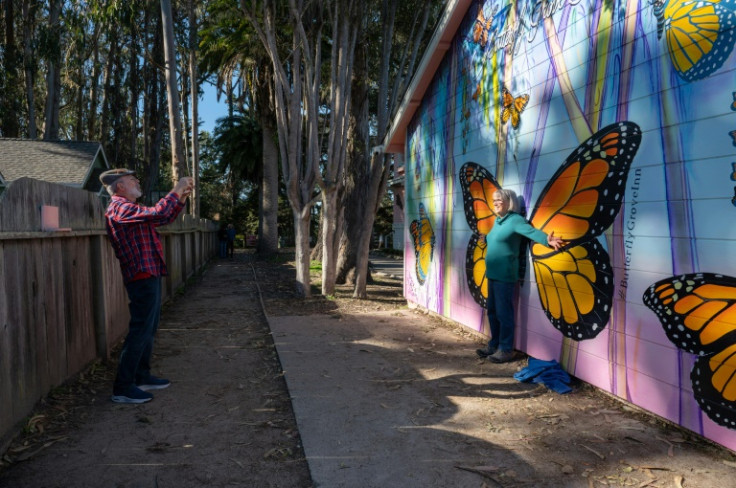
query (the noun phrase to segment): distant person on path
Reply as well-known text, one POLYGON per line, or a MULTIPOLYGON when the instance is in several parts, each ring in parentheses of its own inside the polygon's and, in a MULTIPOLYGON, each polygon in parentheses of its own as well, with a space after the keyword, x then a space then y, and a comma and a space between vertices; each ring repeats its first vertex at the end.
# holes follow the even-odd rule
POLYGON ((227 237, 227 251, 230 258, 234 258, 234 244, 236 235, 236 231, 233 224, 228 224, 226 233, 227 237))
POLYGON ((159 323, 161 304, 161 277, 167 274, 163 250, 156 227, 170 223, 175 220, 185 206, 185 201, 193 189, 193 178, 187 177, 181 178, 171 191, 153 207, 147 207, 137 204, 136 200, 142 196, 140 184, 133 171, 126 169, 114 169, 101 173, 100 180, 112 197, 105 215, 107 232, 116 255, 119 260, 129 300, 130 320, 128 333, 123 344, 113 390, 112 401, 119 403, 146 403, 154 397, 148 390, 167 388, 170 384, 169 380, 152 376, 150 364, 154 339, 159 323))
POLYGON ((517 213, 518 205, 516 194, 511 190, 503 189, 493 193, 493 209, 497 216, 491 230, 485 237, 486 245, 486 276, 488 283, 487 311, 491 337, 487 347, 476 351, 481 358, 488 358, 491 362, 502 363, 511 361, 513 357, 514 334, 515 330, 514 305, 514 287, 520 276, 519 257, 522 239, 524 237, 557 250, 564 245, 563 241, 552 232, 548 235, 544 232, 535 228, 521 215, 517 213))
POLYGON ((228 233, 225 224, 222 224, 218 232, 219 250, 219 257, 224 259, 227 255, 228 241, 228 233))

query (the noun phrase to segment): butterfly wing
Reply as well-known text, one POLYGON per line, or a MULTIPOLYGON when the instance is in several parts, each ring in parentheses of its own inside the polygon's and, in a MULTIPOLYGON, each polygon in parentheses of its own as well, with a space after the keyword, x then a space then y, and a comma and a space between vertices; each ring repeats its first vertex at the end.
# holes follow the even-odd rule
POLYGON ((477 303, 485 308, 487 293, 487 285, 485 271, 485 261, 486 243, 483 237, 490 232, 496 217, 492 207, 492 197, 494 192, 500 189, 500 186, 491 173, 481 166, 473 162, 468 162, 461 167, 459 176, 465 214, 468 224, 473 232, 469 242, 466 254, 466 275, 471 294, 477 303))
POLYGON ((485 257, 486 253, 486 241, 476 234, 472 234, 468 244, 466 256, 466 275, 471 295, 478 304, 485 309, 486 307, 486 301, 488 294, 485 257))
POLYGON ((687 81, 692 81, 705 78, 720 68, 729 56, 736 40, 736 34, 733 27, 736 20, 734 11, 735 0, 669 0, 664 7, 664 29, 670 58, 678 74, 687 81))
POLYGON ((520 96, 515 98, 514 99, 514 106, 515 108, 519 113, 522 112, 528 103, 530 97, 528 94, 524 94, 520 96))
POLYGON ((553 231, 568 243, 557 252, 538 244, 532 245, 531 252, 541 303, 547 316, 555 327, 567 337, 577 340, 591 339, 602 331, 609 319, 613 292, 613 277, 608 254, 595 238, 609 227, 620 210, 629 169, 641 141, 641 132, 638 126, 630 122, 620 122, 603 128, 573 151, 544 188, 532 213, 530 223, 548 234, 553 231))
MULTIPOLYGON (((545 314, 553 325, 565 336, 577 341, 591 339, 597 336, 605 327, 609 319, 612 302, 614 283, 609 257, 598 241, 594 239, 550 256, 533 259, 533 266, 538 285, 540 300, 545 314)), ((545 252, 545 247, 535 243, 532 246, 532 256, 539 256, 545 252)))
POLYGON ((420 202, 419 207, 419 219, 411 222, 410 229, 414 245, 416 262, 416 270, 417 280, 421 286, 425 283, 428 273, 430 264, 432 260, 435 241, 435 236, 424 206, 420 202))
POLYGON ((483 9, 482 5, 479 5, 478 10, 476 21, 474 27, 473 35, 473 39, 475 43, 480 43, 481 46, 484 46, 486 42, 487 31, 485 30, 487 22, 484 16, 483 9))
POLYGON ((626 181, 631 164, 641 142, 641 130, 636 124, 629 122, 619 122, 603 128, 573 151, 543 189, 530 218, 531 225, 549 234, 552 230, 567 242, 566 248, 581 244, 603 233, 613 222, 618 213, 624 196, 626 181))
POLYGON ((501 117, 502 123, 504 124, 513 116, 514 104, 514 98, 508 90, 504 86, 502 93, 502 101, 503 107, 501 117))
POLYGON ((700 356, 697 360, 691 372, 694 394, 703 411, 715 422, 736 429, 736 337, 736 278, 712 273, 698 273, 667 278, 651 285, 643 295, 643 301, 658 317, 669 340, 680 349, 700 356))
POLYGON ((500 189, 500 186, 488 170, 473 162, 468 162, 461 167, 459 175, 465 213, 467 222, 475 234, 484 235, 490 232, 496 217, 492 207, 492 197, 494 192, 500 189))

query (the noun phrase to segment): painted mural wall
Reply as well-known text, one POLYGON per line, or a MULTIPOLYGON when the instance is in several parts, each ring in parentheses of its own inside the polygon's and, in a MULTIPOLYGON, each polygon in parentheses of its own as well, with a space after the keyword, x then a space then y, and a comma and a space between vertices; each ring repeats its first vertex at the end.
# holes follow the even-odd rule
POLYGON ((520 196, 528 219, 538 228, 562 237, 569 243, 557 252, 533 243, 526 254, 526 269, 520 286, 515 347, 541 359, 558 359, 574 376, 736 450, 736 154, 735 0, 602 1, 598 0, 516 1, 488 0, 473 3, 407 131, 406 154, 405 294, 408 300, 486 334, 485 236, 495 219, 490 202, 495 187, 510 188, 520 196))

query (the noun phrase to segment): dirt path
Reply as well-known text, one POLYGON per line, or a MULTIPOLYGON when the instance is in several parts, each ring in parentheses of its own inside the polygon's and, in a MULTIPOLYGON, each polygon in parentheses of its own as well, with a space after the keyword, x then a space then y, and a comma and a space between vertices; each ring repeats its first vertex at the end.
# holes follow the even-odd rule
POLYGON ((736 456, 648 416, 634 411, 590 388, 577 385, 572 395, 558 395, 541 386, 518 383, 511 377, 526 361, 497 366, 473 357, 479 339, 461 328, 406 308, 401 295, 401 282, 382 277, 369 288, 371 301, 352 300, 349 289, 340 287, 335 298, 296 299, 293 294, 293 268, 280 262, 253 261, 243 253, 234 260, 219 260, 165 311, 156 349, 155 370, 172 379, 172 388, 156 393, 155 401, 141 406, 120 406, 109 402, 111 370, 99 364, 68 385, 55 391, 29 420, 26 431, 2 458, 0 488, 66 487, 181 488, 242 486, 257 487, 395 487, 421 486, 496 487, 593 487, 616 486, 689 488, 727 485, 736 477, 736 456), (287 390, 272 338, 276 341, 291 390, 287 390), (272 336, 261 310, 259 288, 274 331, 272 336), (298 416, 299 431, 293 414, 291 396, 298 416))
POLYGON ((237 259, 216 261, 197 284, 176 299, 164 312, 155 350, 154 370, 172 381, 172 387, 155 393, 154 401, 140 406, 116 405, 109 401, 112 370, 100 367, 51 395, 28 429, 28 435, 13 444, 3 460, 17 461, 0 474, 0 486, 11 488, 148 488, 223 487, 227 486, 260 487, 299 487, 311 484, 288 397, 258 296, 251 267, 242 254, 237 259))

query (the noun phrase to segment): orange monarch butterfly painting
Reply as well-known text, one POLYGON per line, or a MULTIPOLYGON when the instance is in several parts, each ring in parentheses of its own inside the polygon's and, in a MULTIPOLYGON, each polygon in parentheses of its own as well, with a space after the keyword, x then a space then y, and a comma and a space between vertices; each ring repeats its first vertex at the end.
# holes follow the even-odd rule
POLYGON ((479 4, 477 16, 473 29, 473 41, 481 46, 485 46, 487 42, 488 38, 488 31, 492 25, 493 19, 492 17, 486 19, 484 16, 483 9, 482 5, 479 4))
POLYGON ((514 97, 504 86, 502 96, 503 110, 501 115, 502 123, 504 124, 511 120, 512 127, 517 130, 519 126, 521 118, 521 113, 526 106, 530 98, 528 94, 524 94, 518 97, 514 97))
POLYGON ((690 375, 695 398, 702 409, 710 419, 723 426, 736 430, 736 277, 707 273, 697 273, 667 278, 651 285, 643 295, 644 304, 657 315, 669 340, 681 350, 698 355, 690 375))
MULTIPOLYGON (((609 256, 597 239, 613 222, 621 207, 628 173, 641 141, 641 130, 633 122, 619 122, 603 128, 572 152, 543 189, 531 214, 530 224, 548 234, 553 231, 567 243, 558 251, 536 243, 531 244, 532 262, 541 304, 548 319, 565 336, 578 341, 596 337, 606 325, 610 316, 614 285, 609 256)), ((472 231, 466 254, 466 272, 470 293, 478 304, 485 308, 487 293, 485 266, 486 243, 483 236, 489 232, 496 218, 491 205, 493 192, 500 187, 488 170, 470 161, 460 170, 460 181, 466 219, 472 231)))
POLYGON ((736 21, 736 2, 732 0, 654 0, 652 4, 654 14, 657 20, 657 34, 659 40, 664 32, 669 55, 677 74, 687 81, 693 81, 705 78, 715 72, 723 65, 733 49, 736 39, 734 28, 736 21))
POLYGON ((416 261, 416 271, 417 279, 420 285, 424 285, 429 271, 429 267, 432 260, 435 241, 435 236, 423 204, 419 202, 419 219, 411 221, 410 230, 414 246, 416 261))

